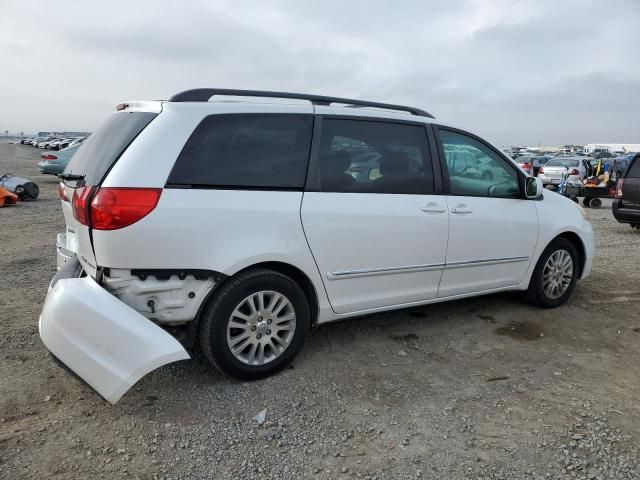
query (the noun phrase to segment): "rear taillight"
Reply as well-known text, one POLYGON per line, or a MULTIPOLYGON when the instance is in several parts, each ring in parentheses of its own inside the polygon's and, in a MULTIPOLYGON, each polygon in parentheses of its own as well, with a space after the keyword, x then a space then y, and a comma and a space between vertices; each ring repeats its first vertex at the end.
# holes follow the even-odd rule
POLYGON ((569 173, 569 175, 578 175, 580 174, 579 170, 574 168, 575 169, 572 169, 569 173))
POLYGON ((615 196, 616 199, 621 199, 623 196, 623 191, 622 193, 624 179, 621 179, 617 181, 617 184, 615 196))
POLYGON ((122 228, 137 222, 150 213, 156 206, 162 192, 162 188, 112 188, 108 187, 98 189, 92 199, 89 209, 91 227, 98 230, 113 230, 122 228))
POLYGON ((66 194, 65 187, 64 183, 60 182, 58 186, 58 195, 61 201, 64 201, 68 202, 69 200, 66 194))
POLYGON ((74 218, 83 225, 90 226, 89 219, 89 203, 91 195, 93 192, 93 187, 81 187, 75 189, 72 198, 72 207, 74 218))
POLYGON ((50 154, 43 154, 42 157, 43 159, 48 160, 53 160, 57 159, 57 156, 50 154))

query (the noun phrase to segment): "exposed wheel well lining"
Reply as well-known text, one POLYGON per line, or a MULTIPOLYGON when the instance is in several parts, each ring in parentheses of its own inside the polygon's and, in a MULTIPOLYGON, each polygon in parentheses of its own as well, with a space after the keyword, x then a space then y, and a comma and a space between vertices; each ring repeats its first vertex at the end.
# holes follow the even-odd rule
POLYGON ((264 262, 255 264, 245 268, 228 277, 216 284, 205 301, 202 303, 195 321, 190 322, 189 336, 189 342, 193 341, 197 333, 200 320, 200 315, 206 304, 212 300, 220 286, 226 282, 234 278, 239 274, 248 270, 259 268, 264 268, 272 270, 287 276, 299 285, 302 289, 307 299, 310 309, 312 328, 316 324, 319 310, 317 293, 313 284, 307 275, 301 270, 287 263, 273 261, 275 262, 264 262))
POLYGON ((586 260, 586 253, 584 245, 582 241, 578 235, 573 232, 566 232, 557 236, 556 238, 564 238, 571 242, 575 246, 579 256, 579 274, 578 278, 582 277, 586 260))

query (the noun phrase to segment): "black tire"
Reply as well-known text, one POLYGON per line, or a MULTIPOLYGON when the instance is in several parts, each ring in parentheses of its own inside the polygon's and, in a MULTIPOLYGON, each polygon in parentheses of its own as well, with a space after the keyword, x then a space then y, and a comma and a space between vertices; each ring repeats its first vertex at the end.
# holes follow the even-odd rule
POLYGON ((576 248, 573 243, 564 238, 556 238, 549 244, 540 257, 532 275, 528 289, 525 294, 525 300, 532 304, 545 308, 553 308, 563 304, 570 296, 575 288, 578 278, 580 269, 579 256, 576 248), (569 253, 573 262, 573 268, 572 277, 568 287, 564 294, 557 298, 551 298, 545 292, 543 285, 543 272, 545 265, 552 254, 560 250, 563 250, 569 253))
POLYGON ((204 309, 200 320, 199 337, 201 347, 208 360, 225 375, 243 380, 256 380, 270 376, 286 368, 301 350, 310 327, 310 309, 306 296, 298 284, 285 275, 266 269, 254 269, 242 273, 223 284, 204 309), (227 326, 236 307, 249 295, 264 290, 274 291, 283 295, 290 301, 295 313, 295 331, 288 346, 279 356, 270 362, 262 365, 248 365, 235 357, 227 342, 227 326))
POLYGON ((585 197, 583 200, 583 206, 588 208, 590 207, 591 199, 590 197, 585 197))
POLYGON ((590 208, 594 208, 595 209, 600 208, 602 204, 602 200, 599 198, 592 198, 589 203, 590 208))

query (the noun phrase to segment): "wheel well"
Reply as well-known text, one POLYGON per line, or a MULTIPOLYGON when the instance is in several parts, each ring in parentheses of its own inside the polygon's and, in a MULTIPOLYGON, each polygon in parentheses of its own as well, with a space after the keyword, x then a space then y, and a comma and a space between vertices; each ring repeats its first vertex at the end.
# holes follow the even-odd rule
POLYGON ((283 262, 277 262, 265 262, 253 265, 244 269, 243 271, 255 268, 265 268, 270 269, 287 276, 297 283, 302 289, 306 296, 310 308, 311 320, 311 327, 315 326, 317 320, 319 309, 317 292, 312 282, 304 272, 298 268, 283 262))
POLYGON ((260 268, 264 268, 272 270, 287 276, 297 283, 302 289, 307 299, 310 308, 311 322, 311 328, 316 325, 319 310, 317 293, 313 284, 307 275, 301 270, 289 264, 281 262, 262 262, 245 268, 233 275, 227 277, 215 284, 213 288, 209 293, 207 297, 202 303, 194 320, 188 323, 185 342, 189 348, 193 348, 199 327, 201 314, 207 304, 211 301, 219 287, 240 273, 251 269, 260 268))
POLYGON ((578 279, 582 274, 586 259, 586 254, 584 245, 582 241, 578 235, 572 232, 566 232, 557 236, 556 238, 564 238, 571 242, 575 246, 579 256, 579 265, 580 269, 578 279))

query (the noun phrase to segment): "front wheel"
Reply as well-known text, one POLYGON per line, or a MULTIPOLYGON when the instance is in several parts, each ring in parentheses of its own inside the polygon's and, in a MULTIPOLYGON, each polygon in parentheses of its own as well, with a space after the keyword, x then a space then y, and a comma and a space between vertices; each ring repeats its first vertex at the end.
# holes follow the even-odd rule
POLYGON ((209 361, 226 375, 244 380, 255 380, 275 374, 289 365, 302 347, 310 325, 310 311, 307 299, 301 288, 290 278, 275 271, 264 269, 254 269, 240 274, 223 285, 203 311, 199 334, 201 347, 209 361))
POLYGON ((557 238, 549 244, 540 257, 531 278, 529 287, 526 293, 526 298, 529 302, 545 308, 552 308, 564 304, 573 291, 577 282, 579 273, 579 257, 576 247, 568 240, 564 238, 557 238))

